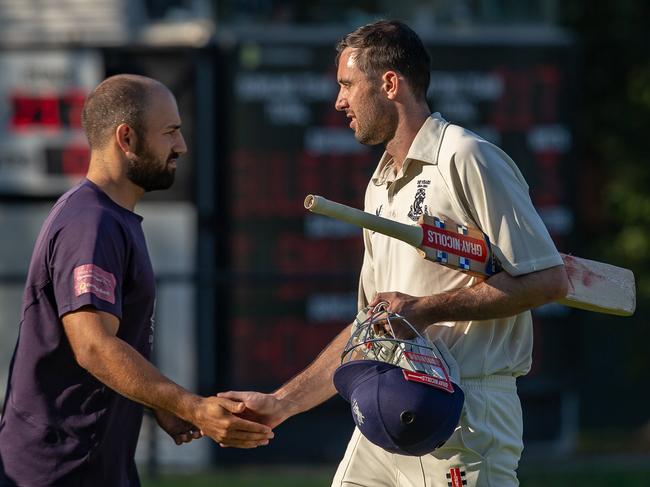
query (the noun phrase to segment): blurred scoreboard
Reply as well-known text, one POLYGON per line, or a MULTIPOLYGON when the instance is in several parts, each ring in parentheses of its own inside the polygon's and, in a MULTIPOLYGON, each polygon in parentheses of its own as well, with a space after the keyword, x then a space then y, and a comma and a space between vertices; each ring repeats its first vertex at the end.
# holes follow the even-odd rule
POLYGON ((375 158, 380 152, 358 144, 346 124, 346 118, 333 109, 337 86, 331 46, 249 43, 240 46, 231 59, 232 108, 230 112, 229 189, 230 219, 230 264, 235 280, 230 287, 232 294, 230 319, 233 382, 238 385, 273 387, 309 363, 323 347, 355 315, 357 274, 363 250, 359 230, 323 217, 307 216, 303 206, 304 197, 309 193, 316 193, 357 207, 362 206, 364 189, 375 158), (251 348, 252 341, 260 345, 251 348))
MULTIPOLYGON (((229 351, 232 387, 274 388, 284 382, 315 358, 318 353, 355 315, 358 276, 363 250, 360 230, 321 216, 308 214, 303 207, 303 197, 311 192, 361 209, 367 184, 384 148, 361 146, 354 138, 344 114, 334 111, 337 91, 334 38, 325 41, 247 40, 231 50, 227 66, 228 119, 226 192, 229 206, 229 282, 227 288, 229 351)), ((433 60, 429 96, 430 106, 448 120, 472 130, 504 148, 517 163, 529 182, 533 200, 560 248, 568 252, 573 228, 572 157, 574 146, 571 115, 574 102, 573 50, 569 42, 455 42, 430 40, 426 43, 433 60)), ((545 369, 544 354, 557 358, 555 347, 564 347, 559 339, 545 349, 542 336, 538 336, 537 370, 545 369)), ((550 307, 538 319, 560 319, 565 310, 550 307)))
POLYGON ((102 59, 98 52, 86 50, 16 50, 12 51, 0 51, 0 195, 55 196, 63 192, 86 172, 88 161, 88 146, 80 124, 83 103, 86 96, 102 79, 104 70, 102 59))

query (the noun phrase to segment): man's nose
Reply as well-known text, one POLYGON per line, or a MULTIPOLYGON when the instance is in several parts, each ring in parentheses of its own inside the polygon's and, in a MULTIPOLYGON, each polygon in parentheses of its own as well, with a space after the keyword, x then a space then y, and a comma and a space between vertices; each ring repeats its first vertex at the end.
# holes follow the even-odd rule
POLYGON ((343 111, 348 106, 347 101, 343 96, 339 93, 335 102, 335 109, 338 111, 343 111))
POLYGON ((183 136, 179 132, 179 137, 177 143, 175 144, 174 151, 180 154, 183 154, 187 152, 187 147, 183 136))

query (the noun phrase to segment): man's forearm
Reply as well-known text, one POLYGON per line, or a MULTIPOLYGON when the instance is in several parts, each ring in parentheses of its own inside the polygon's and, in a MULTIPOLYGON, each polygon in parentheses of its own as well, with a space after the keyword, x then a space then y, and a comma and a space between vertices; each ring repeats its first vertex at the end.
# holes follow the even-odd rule
POLYGON ((336 393, 332 380, 334 372, 340 363, 342 351, 350 336, 351 324, 335 337, 330 343, 308 367, 272 394, 287 404, 289 416, 306 411, 324 402, 336 393))
POLYGON ((566 295, 566 274, 562 265, 551 269, 515 277, 502 272, 472 287, 447 292, 425 298, 429 304, 436 322, 444 321, 486 320, 512 316, 555 300, 566 295))
POLYGON ((223 445, 250 448, 266 444, 273 435, 269 427, 245 420, 235 415, 244 412, 245 406, 225 398, 209 397, 200 397, 187 391, 164 376, 147 360, 127 343, 116 336, 120 323, 114 315, 92 309, 83 309, 62 316, 62 323, 72 350, 79 365, 103 383, 124 397, 160 411, 166 411, 199 428, 201 432, 223 445))
POLYGON ((371 303, 372 307, 382 301, 388 302, 390 310, 406 317, 415 326, 421 330, 432 323, 454 321, 486 320, 513 316, 524 311, 558 299, 566 295, 568 282, 563 265, 515 277, 502 272, 472 287, 453 290, 428 296, 411 296, 395 292, 384 292, 377 294, 371 303))
POLYGON ((189 422, 193 421, 191 415, 201 398, 191 393, 164 376, 159 370, 129 345, 117 337, 107 337, 99 348, 93 350, 92 359, 80 364, 90 373, 103 383, 120 394, 134 401, 151 408, 165 410, 189 422))

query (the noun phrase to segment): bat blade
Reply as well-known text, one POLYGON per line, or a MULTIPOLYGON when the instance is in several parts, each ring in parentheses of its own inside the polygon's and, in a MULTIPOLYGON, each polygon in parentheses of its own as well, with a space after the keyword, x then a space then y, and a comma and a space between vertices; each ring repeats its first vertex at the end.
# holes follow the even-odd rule
POLYGON ((566 271, 569 278, 569 291, 566 297, 559 301, 562 304, 576 308, 603 313, 621 316, 630 316, 634 313, 636 306, 635 278, 631 270, 604 263, 565 254, 561 254, 564 262, 566 271))
MULTIPOLYGON (((312 212, 330 217, 398 239, 416 248, 425 259, 480 277, 488 277, 501 269, 492 253, 489 238, 478 229, 455 224, 433 217, 423 216, 420 220, 420 225, 407 225, 328 200, 320 196, 308 195, 304 203, 305 208, 312 212)), ((569 280, 569 290, 567 296, 557 302, 570 307, 619 316, 630 316, 635 312, 636 301, 634 275, 630 270, 603 263, 564 254, 561 253, 569 280)))

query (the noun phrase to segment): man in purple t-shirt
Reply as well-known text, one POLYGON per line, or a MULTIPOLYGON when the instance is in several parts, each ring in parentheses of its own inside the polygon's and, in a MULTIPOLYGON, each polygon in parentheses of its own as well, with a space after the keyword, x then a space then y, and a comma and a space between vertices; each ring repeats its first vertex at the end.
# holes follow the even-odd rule
POLYGON ((152 408, 160 426, 179 444, 207 435, 222 445, 249 448, 267 444, 273 434, 269 428, 234 415, 243 412, 244 404, 217 397, 204 398, 191 393, 164 377, 148 360, 152 345, 155 292, 154 277, 139 216, 132 211, 144 192, 171 187, 178 157, 186 151, 175 98, 163 84, 149 78, 131 75, 117 75, 103 81, 86 100, 81 118, 92 152, 87 178, 59 199, 43 225, 32 256, 24 294, 19 336, 12 362, 0 429, 0 486, 139 486, 134 456, 142 415, 142 405, 152 408))

